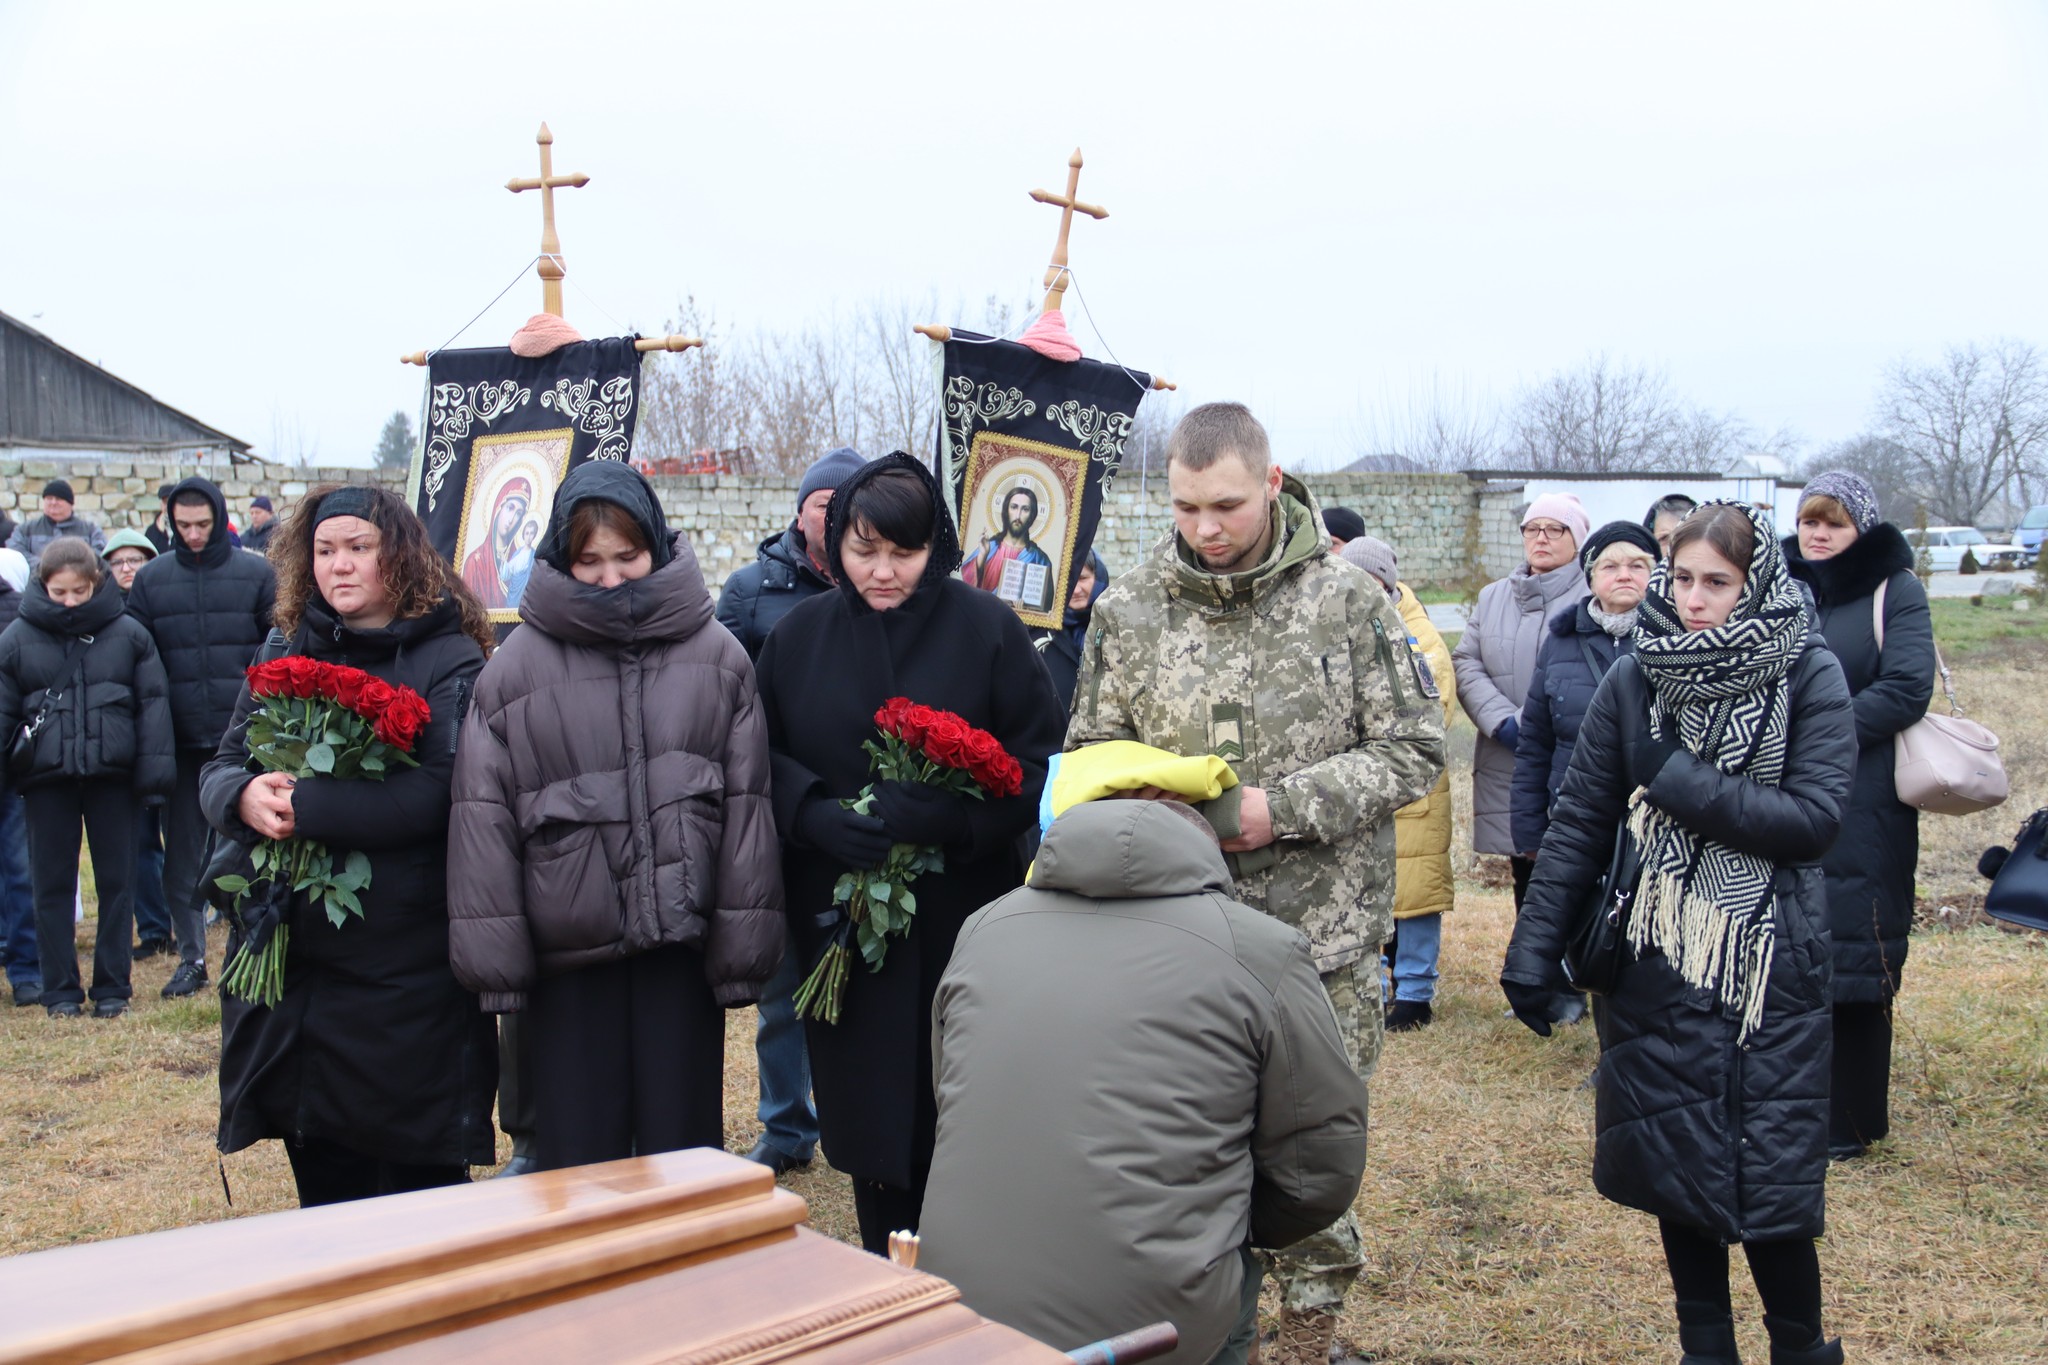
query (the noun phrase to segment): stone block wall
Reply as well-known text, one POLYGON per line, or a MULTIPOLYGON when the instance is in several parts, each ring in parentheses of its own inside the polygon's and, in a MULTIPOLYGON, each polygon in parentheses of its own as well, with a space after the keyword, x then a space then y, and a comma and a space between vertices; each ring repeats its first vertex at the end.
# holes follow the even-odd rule
MULTIPOLYGON (((1325 505, 1347 505, 1361 514, 1370 532, 1397 548, 1403 579, 1418 587, 1474 587, 1474 546, 1478 548, 1479 582, 1501 576, 1520 561, 1515 519, 1523 498, 1518 488, 1477 484, 1458 474, 1311 474, 1303 479, 1325 505)), ((198 471, 220 484, 238 521, 246 519, 248 498, 266 493, 283 516, 308 489, 329 482, 373 482, 403 492, 406 475, 351 468, 304 469, 269 465, 181 467, 150 461, 0 459, 0 505, 19 520, 40 512, 40 490, 48 479, 62 477, 73 485, 79 513, 109 529, 146 526, 156 513, 156 488, 198 471)), ((796 506, 796 476, 657 476, 653 481, 672 527, 689 532, 707 580, 715 592, 732 570, 753 560, 758 542, 788 525, 796 506)), ((1131 568, 1172 524, 1164 474, 1157 470, 1128 470, 1111 485, 1096 543, 1113 575, 1131 568)))

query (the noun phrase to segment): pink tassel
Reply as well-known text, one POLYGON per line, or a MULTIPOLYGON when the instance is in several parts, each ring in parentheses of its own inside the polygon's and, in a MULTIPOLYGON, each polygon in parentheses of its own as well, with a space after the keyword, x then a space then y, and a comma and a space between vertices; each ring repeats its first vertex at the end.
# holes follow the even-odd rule
POLYGON ((514 354, 524 358, 540 358, 567 344, 584 340, 583 336, 562 318, 546 313, 533 315, 513 336, 508 346, 514 354))
POLYGON ((1052 309, 1041 313, 1018 339, 1019 343, 1050 359, 1063 362, 1073 362, 1082 358, 1082 350, 1069 331, 1060 310, 1052 309))

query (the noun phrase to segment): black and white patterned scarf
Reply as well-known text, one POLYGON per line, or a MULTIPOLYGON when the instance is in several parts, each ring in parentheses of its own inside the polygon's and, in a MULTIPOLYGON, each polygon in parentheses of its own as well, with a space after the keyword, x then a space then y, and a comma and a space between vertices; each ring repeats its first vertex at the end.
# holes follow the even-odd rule
MULTIPOLYGON (((1742 593, 1725 624, 1696 632, 1686 629, 1670 597, 1671 563, 1658 564, 1641 607, 1635 636, 1636 656, 1650 691, 1650 731, 1675 737, 1690 754, 1722 771, 1773 787, 1782 781, 1786 764, 1790 708, 1788 672, 1805 648, 1810 628, 1802 596, 1786 570, 1775 530, 1760 511, 1731 502, 1750 517, 1756 546, 1742 593)), ((1632 796, 1629 829, 1642 851, 1642 878, 1626 928, 1633 947, 1657 946, 1687 983, 1714 991, 1718 1000, 1740 1012, 1744 1037, 1760 1024, 1774 944, 1773 863, 1704 838, 1645 800, 1641 789, 1632 796)))

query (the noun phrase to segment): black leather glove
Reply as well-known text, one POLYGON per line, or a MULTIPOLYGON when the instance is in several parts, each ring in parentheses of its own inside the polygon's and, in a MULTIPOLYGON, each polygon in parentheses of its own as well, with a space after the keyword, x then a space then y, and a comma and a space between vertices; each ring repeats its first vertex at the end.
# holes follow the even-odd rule
POLYGON ((1549 1015, 1555 993, 1550 986, 1531 985, 1505 978, 1499 983, 1516 1018, 1538 1036, 1549 1037, 1553 1031, 1549 1015))
POLYGON ((1632 738, 1627 750, 1626 765, 1629 779, 1633 787, 1648 787, 1653 783, 1668 761, 1683 748, 1673 736, 1651 737, 1646 726, 1642 733, 1632 738))
POLYGON ((893 839, 899 842, 932 847, 964 842, 971 832, 962 796, 920 783, 885 781, 876 785, 873 809, 893 839))
POLYGON ((1493 737, 1511 751, 1518 747, 1519 728, 1517 716, 1512 716, 1502 722, 1493 737))
POLYGON ((894 841, 880 820, 842 806, 835 798, 812 799, 800 809, 796 823, 796 833, 800 841, 824 853, 840 866, 851 869, 868 869, 882 866, 894 841))

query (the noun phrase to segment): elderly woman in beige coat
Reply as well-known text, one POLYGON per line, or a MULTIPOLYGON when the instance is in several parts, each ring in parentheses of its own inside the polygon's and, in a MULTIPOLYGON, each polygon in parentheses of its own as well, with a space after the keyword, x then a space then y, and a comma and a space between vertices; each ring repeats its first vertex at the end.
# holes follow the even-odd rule
POLYGON ((1459 702, 1478 730, 1473 773, 1473 839, 1475 852, 1509 857, 1516 905, 1519 912, 1534 863, 1514 846, 1511 828, 1511 788, 1521 714, 1550 617, 1587 596, 1588 584, 1577 557, 1590 529, 1589 516, 1574 494, 1550 493, 1537 498, 1524 513, 1521 524, 1524 563, 1507 576, 1482 588, 1471 618, 1453 653, 1459 702))
MULTIPOLYGON (((1384 949, 1391 971, 1394 1002, 1385 1024, 1389 1031, 1412 1031, 1431 1023, 1441 944, 1441 916, 1454 906, 1454 880, 1450 856, 1454 812, 1447 770, 1426 797, 1396 812, 1396 853, 1395 936, 1384 949)), ((1410 644, 1440 696, 1447 727, 1453 718, 1457 688, 1451 653, 1410 586, 1398 581, 1396 551, 1384 541, 1365 535, 1347 542, 1339 557, 1373 575, 1393 599, 1408 630, 1410 644)))

